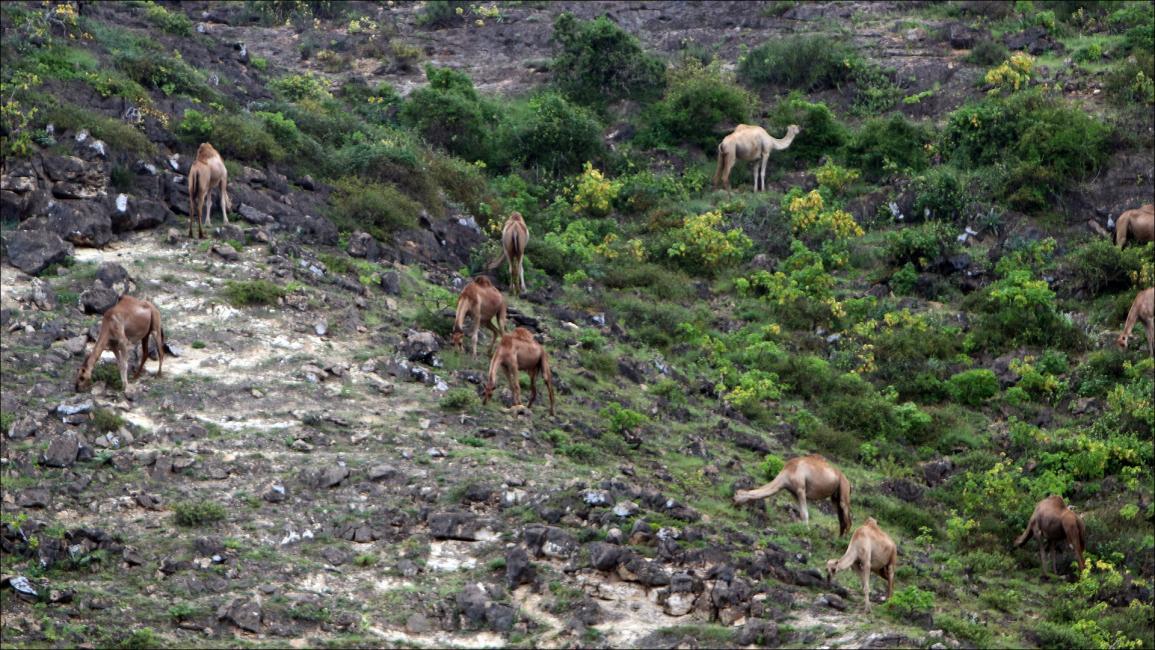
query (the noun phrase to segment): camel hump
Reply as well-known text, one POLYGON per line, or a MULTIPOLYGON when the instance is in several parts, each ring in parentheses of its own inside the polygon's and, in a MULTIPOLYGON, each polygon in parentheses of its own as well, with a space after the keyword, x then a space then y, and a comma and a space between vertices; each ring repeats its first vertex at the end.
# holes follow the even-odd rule
POLYGON ((478 276, 472 281, 477 285, 481 287, 492 287, 493 285, 489 278, 485 276, 478 276))
POLYGON ((520 339, 529 341, 533 341, 533 334, 527 329, 523 327, 518 327, 512 332, 513 336, 520 339))
POLYGON ((877 527, 877 521, 872 517, 868 517, 864 522, 863 526, 864 525, 877 527))
POLYGON ((215 156, 219 156, 217 150, 209 143, 205 142, 200 144, 197 151, 197 160, 201 161, 205 161, 215 156))

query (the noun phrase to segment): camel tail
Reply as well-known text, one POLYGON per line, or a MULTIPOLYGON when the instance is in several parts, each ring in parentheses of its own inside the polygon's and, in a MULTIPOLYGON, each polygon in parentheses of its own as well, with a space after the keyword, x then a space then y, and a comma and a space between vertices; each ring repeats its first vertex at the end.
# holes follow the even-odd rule
POLYGON ((1125 244, 1129 228, 1130 215, 1124 214, 1116 221, 1115 236, 1115 243, 1118 248, 1122 248, 1125 244))
POLYGON ((849 482, 845 475, 841 474, 839 478, 838 502, 836 508, 839 520, 840 531, 839 535, 840 537, 848 533, 852 526, 852 518, 850 504, 851 487, 849 482))
POLYGON ((198 203, 197 199, 199 194, 199 175, 195 174, 190 170, 189 203, 190 207, 189 216, 190 214, 190 233, 192 228, 192 224, 197 218, 196 204, 198 203))
POLYGON ((1035 516, 1033 513, 1026 528, 1022 534, 1015 540, 1014 545, 1015 548, 1021 547, 1025 543, 1030 540, 1033 534, 1035 520, 1035 516))
POLYGON ((514 229, 511 236, 512 242, 511 248, 516 256, 520 257, 524 255, 524 248, 525 244, 521 240, 518 230, 514 229))
POLYGON ((506 257, 506 253, 502 245, 502 250, 500 254, 486 266, 486 271, 492 271, 497 268, 506 257))
POLYGON ((723 146, 720 143, 717 150, 717 162, 716 171, 713 180, 713 189, 717 189, 719 185, 725 164, 726 154, 723 146))
POLYGON ((551 415, 555 415, 555 393, 553 385, 552 375, 548 361, 548 357, 543 350, 541 361, 543 379, 546 384, 550 401, 550 411, 551 415))

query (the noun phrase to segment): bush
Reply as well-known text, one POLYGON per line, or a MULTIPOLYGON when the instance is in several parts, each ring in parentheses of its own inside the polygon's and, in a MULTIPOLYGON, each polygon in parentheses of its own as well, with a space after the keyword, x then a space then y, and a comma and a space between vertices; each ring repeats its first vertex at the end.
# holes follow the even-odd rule
POLYGON ((502 148, 517 151, 516 157, 526 167, 554 176, 571 173, 580 169, 584 162, 595 160, 601 156, 603 148, 600 124, 592 113, 584 108, 571 103, 557 93, 545 93, 531 99, 529 103, 529 114, 523 124, 513 125, 512 141, 502 143, 502 148))
POLYGON ((237 306, 248 306, 276 304, 281 298, 289 293, 286 289, 266 280, 256 280, 252 281, 227 281, 223 292, 226 298, 233 304, 237 306))
POLYGON ((154 2, 146 2, 146 17, 165 32, 180 36, 190 36, 194 33, 192 21, 183 13, 176 11, 171 12, 154 2))
POLYGON ((463 73, 447 68, 437 68, 431 65, 424 69, 430 85, 413 91, 402 106, 400 116, 403 123, 413 126, 430 144, 444 149, 471 161, 487 159, 490 145, 489 139, 492 128, 498 117, 495 107, 488 106, 477 94, 469 77, 463 73))
POLYGON ((170 54, 157 51, 136 51, 119 52, 114 55, 114 64, 132 79, 145 87, 159 90, 166 95, 185 95, 207 102, 212 102, 221 100, 219 93, 208 85, 203 72, 185 63, 176 49, 170 54))
POLYGON ((645 127, 641 135, 641 141, 646 144, 680 146, 687 142, 695 144, 708 152, 713 152, 721 136, 720 125, 732 126, 749 121, 750 109, 755 101, 748 93, 733 83, 732 76, 725 73, 716 59, 707 66, 689 58, 679 67, 668 72, 668 89, 664 98, 649 107, 642 118, 645 127))
POLYGON ((799 90, 805 92, 837 87, 850 79, 851 70, 846 61, 857 59, 857 54, 846 41, 824 36, 799 35, 768 41, 752 50, 746 57, 740 60, 738 68, 738 79, 750 86, 769 86, 799 90))
POLYGON ((92 412, 91 421, 94 429, 101 433, 111 433, 116 431, 127 424, 126 420, 118 414, 113 411, 102 408, 97 408, 92 412))
POLYGON ((623 408, 620 403, 613 402, 600 411, 600 416, 608 421, 608 430, 617 434, 621 434, 635 430, 649 420, 645 415, 627 408, 623 408))
POLYGON ((177 134, 184 142, 195 144, 212 141, 213 121, 212 117, 194 109, 185 109, 183 117, 176 129, 177 134))
POLYGON ((973 195, 973 188, 965 174, 950 166, 941 166, 930 169, 916 177, 912 187, 915 197, 912 207, 914 219, 936 219, 959 223, 964 222, 967 216, 966 210, 973 195))
POLYGON ((846 128, 837 119, 833 112, 822 102, 808 102, 800 92, 792 91, 786 98, 776 103, 767 116, 768 130, 773 134, 784 133, 789 124, 798 124, 802 129, 788 149, 774 152, 773 159, 784 166, 797 163, 815 164, 824 156, 838 156, 849 137, 846 128))
POLYGON ((227 514, 226 509, 220 504, 206 500, 199 501, 184 501, 173 504, 174 519, 177 525, 188 527, 197 527, 215 523, 224 520, 227 514))
POLYGON ((887 257, 893 266, 900 266, 909 263, 914 265, 916 269, 923 270, 932 265, 935 261, 952 254, 957 250, 959 243, 951 227, 940 221, 933 221, 921 224, 905 227, 886 233, 885 245, 887 257))
POLYGON ((147 156, 155 153, 155 146, 145 134, 137 128, 118 119, 109 118, 71 103, 66 103, 46 109, 44 115, 45 121, 54 123, 58 131, 88 129, 91 135, 104 141, 113 152, 122 151, 147 156))
POLYGON ((694 294, 693 283, 690 277, 682 272, 651 263, 640 262, 608 265, 601 282, 605 287, 615 289, 639 288, 644 290, 645 294, 662 301, 681 300, 689 298, 694 294))
POLYGON ((758 466, 759 477, 766 481, 771 481, 784 469, 785 462, 781 457, 775 454, 767 454, 758 466))
POLYGON ((440 407, 445 410, 454 411, 467 411, 472 409, 478 405, 479 401, 476 394, 473 390, 466 388, 455 388, 446 392, 439 402, 440 407))
POLYGON ((723 217, 720 211, 713 211, 698 215, 685 217, 681 228, 671 233, 673 241, 666 254, 690 273, 711 275, 719 270, 740 262, 751 250, 753 243, 740 228, 725 230, 723 217))
POLYGON ((554 22, 553 40, 561 47, 551 66, 555 81, 564 94, 581 104, 603 107, 608 103, 624 99, 646 102, 661 97, 665 86, 665 67, 661 60, 643 51, 637 38, 625 31, 605 16, 589 21, 579 20, 568 12, 560 15, 554 22))
POLYGON ((391 241, 393 232, 415 227, 422 207, 390 184, 366 181, 353 177, 346 177, 334 183, 336 191, 331 198, 332 207, 329 216, 337 227, 343 231, 363 230, 381 241, 391 241))
POLYGON ((969 54, 963 59, 968 63, 984 67, 994 66, 1009 58, 1009 51, 1003 44, 988 39, 984 39, 976 43, 969 54))
POLYGON ((279 97, 287 101, 296 102, 308 99, 317 100, 323 100, 333 97, 329 91, 327 82, 322 78, 311 73, 287 75, 270 81, 267 86, 279 97))
POLYGON ((645 343, 656 347, 665 348, 681 340, 677 332, 678 325, 693 320, 693 313, 685 308, 675 304, 658 302, 648 298, 623 297, 611 301, 611 306, 618 315, 620 323, 626 325, 633 336, 645 343))
POLYGON ((245 161, 253 161, 265 164, 281 160, 285 155, 285 151, 265 128, 265 122, 252 114, 240 113, 220 116, 213 121, 212 140, 224 158, 245 161))
POLYGON ((926 127, 913 123, 896 114, 886 118, 876 118, 867 121, 859 132, 855 134, 847 148, 848 163, 862 170, 866 179, 876 181, 896 173, 910 171, 918 172, 926 168, 928 164, 926 146, 932 140, 926 127))
POLYGON ((949 379, 947 389, 952 399, 957 402, 970 406, 979 406, 986 400, 996 395, 999 390, 999 380, 993 371, 986 369, 973 369, 956 374, 949 379))
POLYGON ((915 586, 911 586, 894 592, 893 596, 886 604, 887 612, 899 620, 909 620, 913 615, 930 613, 934 606, 934 596, 932 592, 922 590, 915 586))
POLYGON ((1135 280, 1140 278, 1145 263, 1150 265, 1153 254, 1151 246, 1133 246, 1120 250, 1108 239, 1097 238, 1075 249, 1062 260, 1062 270, 1067 290, 1073 292, 1082 290, 1094 295, 1100 295, 1105 292, 1115 292, 1128 289, 1136 284, 1135 280))
POLYGON ((470 8, 470 3, 460 0, 426 0, 417 14, 417 24, 432 29, 442 29, 463 24, 465 20, 465 12, 470 8))
POLYGON ((1046 281, 1033 279, 1030 270, 1012 270, 1004 278, 990 285, 980 293, 969 296, 966 302, 982 313, 979 324, 968 337, 970 344, 988 350, 1001 350, 1012 345, 1038 345, 1066 349, 1081 348, 1085 343, 1085 336, 1074 325, 1070 319, 1057 311, 1056 298, 1046 281))

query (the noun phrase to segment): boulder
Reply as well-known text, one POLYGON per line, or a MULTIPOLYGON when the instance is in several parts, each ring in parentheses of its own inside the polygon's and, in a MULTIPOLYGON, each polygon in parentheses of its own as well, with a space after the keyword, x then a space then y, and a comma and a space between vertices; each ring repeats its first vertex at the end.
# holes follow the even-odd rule
POLYGON ((151 199, 132 197, 127 197, 122 202, 118 196, 111 213, 111 222, 112 230, 117 233, 155 228, 165 223, 173 213, 164 203, 151 199))
POLYGON ((3 238, 5 253, 8 263, 26 273, 36 276, 53 264, 65 261, 73 256, 74 248, 72 244, 65 241, 56 233, 30 230, 19 230, 6 233, 3 238))
POLYGON ((366 259, 371 262, 379 260, 382 254, 382 250, 380 245, 377 240, 367 233, 358 231, 351 235, 347 249, 350 256, 366 259))
POLYGON ((217 612, 218 620, 227 621, 246 631, 253 633, 260 633, 262 614, 260 602, 239 598, 233 600, 229 603, 220 607, 217 612))
POLYGON ((469 541, 488 541, 496 539, 498 527, 493 520, 476 516, 470 513, 452 512, 431 514, 427 520, 427 524, 432 537, 436 539, 451 539, 469 541))
POLYGON ((72 243, 79 246, 102 247, 111 241, 113 237, 110 217, 101 203, 90 201, 51 200, 43 214, 32 217, 21 224, 22 230, 41 230, 51 232, 72 243))

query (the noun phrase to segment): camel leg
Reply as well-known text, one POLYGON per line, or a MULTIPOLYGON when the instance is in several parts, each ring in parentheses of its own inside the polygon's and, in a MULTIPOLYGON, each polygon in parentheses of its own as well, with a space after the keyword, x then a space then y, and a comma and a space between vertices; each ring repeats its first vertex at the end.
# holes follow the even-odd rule
POLYGON ((766 192, 765 181, 765 177, 768 160, 769 151, 762 154, 759 177, 761 186, 759 191, 766 192))
POLYGON ((513 257, 507 254, 508 268, 510 279, 511 287, 515 296, 519 296, 520 293, 517 282, 518 282, 515 270, 513 257))
POLYGON ((739 491, 735 493, 734 500, 738 503, 744 503, 750 501, 771 497, 784 488, 787 479, 781 474, 769 483, 753 490, 743 491, 739 491))
POLYGON ((488 353, 491 357, 496 348, 502 334, 498 327, 494 325, 491 318, 491 320, 485 323, 486 328, 493 333, 493 339, 488 353))
POLYGON ((507 380, 513 393, 513 407, 521 406, 521 393, 518 372, 515 368, 506 367, 505 369, 507 380))
POLYGON ((129 351, 123 342, 118 341, 112 348, 117 364, 122 384, 123 390, 127 393, 129 384, 128 381, 128 361, 129 351))
POLYGON ((160 324, 159 311, 154 308, 153 312, 153 316, 155 323, 155 327, 153 334, 156 340, 158 355, 158 370, 155 377, 161 377, 163 368, 164 350, 164 339, 163 330, 160 324))
POLYGON ((734 163, 735 165, 736 156, 726 155, 722 178, 722 183, 725 190, 730 191, 731 189, 730 180, 730 176, 734 163))
POLYGON ((147 333, 141 340, 141 349, 140 360, 137 368, 132 377, 134 381, 140 378, 143 371, 148 355, 148 344, 151 339, 151 333, 147 333))
POLYGON ((893 595, 895 573, 896 569, 894 560, 886 568, 886 578, 888 582, 887 599, 888 603, 890 601, 893 595))
POLYGON ((805 488, 798 490, 797 497, 798 507, 799 507, 801 519, 808 529, 809 527, 809 522, 807 502, 805 488))
POLYGON ((1148 322, 1144 323, 1149 347, 1149 355, 1155 357, 1155 322, 1148 322))
POLYGON ((477 354, 477 347, 479 332, 481 325, 481 307, 480 302, 476 302, 473 307, 472 311, 473 321, 473 327, 471 335, 472 345, 471 355, 474 359, 477 354))
POLYGON ((532 407, 536 399, 537 393, 536 385, 537 369, 535 368, 528 371, 531 382, 531 394, 527 406, 532 407))
POLYGON ((863 552, 863 557, 859 557, 861 579, 863 583, 863 588, 865 608, 868 613, 871 609, 870 591, 869 584, 871 570, 871 550, 868 543, 863 552))
POLYGON ((204 207, 202 211, 205 226, 211 228, 211 213, 213 205, 213 197, 211 188, 209 188, 204 199, 204 207))
POLYGON ((526 284, 524 276, 524 255, 518 256, 517 268, 518 266, 518 282, 520 290, 523 291, 526 289, 526 284))
POLYGON ((221 203, 223 223, 226 225, 229 223, 227 211, 229 200, 227 192, 227 182, 223 178, 220 184, 221 203))
POLYGON ((1041 536, 1039 539, 1040 559, 1040 563, 1041 573, 1044 577, 1047 575, 1046 568, 1046 542, 1041 536))

